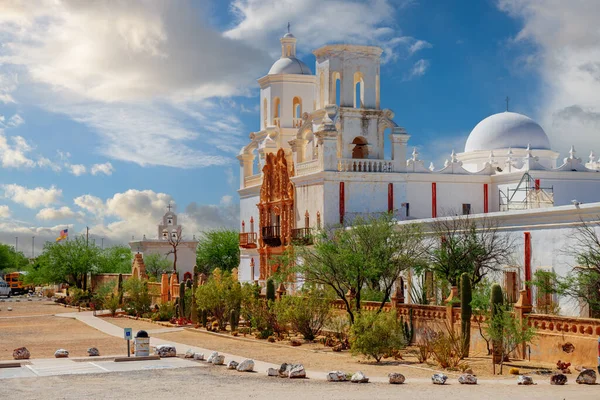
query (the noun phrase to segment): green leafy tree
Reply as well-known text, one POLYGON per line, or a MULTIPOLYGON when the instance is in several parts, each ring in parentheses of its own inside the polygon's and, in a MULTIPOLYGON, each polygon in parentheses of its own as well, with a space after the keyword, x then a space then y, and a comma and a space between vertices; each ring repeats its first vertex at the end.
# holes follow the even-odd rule
POLYGON ((128 246, 120 245, 115 245, 101 250, 96 266, 93 272, 96 273, 130 273, 132 264, 132 254, 131 250, 128 246))
POLYGON ((361 354, 374 359, 379 363, 384 355, 393 353, 393 351, 402 349, 407 345, 402 330, 401 323, 395 312, 386 313, 368 312, 362 312, 356 319, 351 329, 351 348, 352 354, 361 354))
POLYGON ((144 263, 146 268, 146 272, 149 276, 154 277, 158 279, 164 273, 169 273, 173 271, 172 262, 162 255, 157 253, 151 253, 144 257, 144 263))
POLYGON ((140 317, 150 313, 151 301, 151 296, 148 289, 147 281, 134 277, 132 277, 123 282, 123 288, 125 296, 124 301, 125 308, 128 314, 140 317))
POLYGON ((213 230, 202 232, 198 244, 196 253, 197 259, 197 263, 200 273, 210 274, 211 271, 218 267, 221 271, 229 271, 239 266, 240 255, 239 246, 239 233, 233 230, 219 229, 221 230, 213 230))
POLYGON ((242 288, 239 282, 233 278, 229 272, 221 273, 220 269, 214 269, 213 273, 206 283, 198 288, 196 292, 196 301, 199 309, 208 311, 217 321, 221 330, 225 330, 227 325, 231 310, 238 310, 241 305, 243 293, 242 288))
MULTIPOLYGON (((296 254, 287 256, 291 260, 298 258, 303 260, 291 270, 300 273, 309 284, 331 288, 344 303, 351 322, 355 320, 355 312, 360 312, 363 289, 370 287, 382 293, 379 311, 389 301, 394 285, 404 271, 418 263, 426 253, 419 227, 415 225, 397 225, 391 215, 385 214, 378 217, 356 218, 348 228, 329 227, 315 234, 314 246, 295 246, 296 254), (345 295, 349 292, 355 295, 354 302, 345 295)), ((281 274, 289 273, 286 267, 282 269, 281 274)), ((290 261, 282 265, 291 265, 290 261)))
POLYGON ((489 274, 500 270, 502 266, 511 264, 513 251, 515 244, 514 236, 504 233, 500 233, 497 228, 497 221, 487 218, 475 220, 467 216, 438 218, 432 225, 433 234, 432 238, 433 242, 430 253, 430 269, 439 277, 449 282, 451 286, 458 286, 461 274, 468 273, 473 288, 489 274))
POLYGON ((22 252, 17 252, 13 246, 8 245, 4 244, 0 244, 0 275, 10 272, 24 270, 29 265, 29 261, 22 252))

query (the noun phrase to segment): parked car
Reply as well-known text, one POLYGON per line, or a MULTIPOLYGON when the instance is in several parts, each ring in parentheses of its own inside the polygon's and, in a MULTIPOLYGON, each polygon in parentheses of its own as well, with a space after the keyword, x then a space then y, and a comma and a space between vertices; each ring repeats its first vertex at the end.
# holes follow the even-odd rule
POLYGON ((11 295, 11 289, 7 282, 3 281, 0 281, 0 296, 5 296, 10 297, 11 295))

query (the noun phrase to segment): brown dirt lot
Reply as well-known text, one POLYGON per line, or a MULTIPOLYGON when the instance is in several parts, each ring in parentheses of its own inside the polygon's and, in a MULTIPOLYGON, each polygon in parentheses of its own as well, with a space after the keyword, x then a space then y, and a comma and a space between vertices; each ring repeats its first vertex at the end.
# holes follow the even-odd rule
POLYGON ((23 346, 27 347, 31 353, 32 358, 52 358, 57 349, 64 348, 69 351, 71 357, 82 357, 87 356, 87 348, 92 347, 97 347, 102 355, 110 355, 123 354, 127 351, 123 340, 118 338, 107 335, 76 320, 68 318, 54 316, 53 314, 71 312, 75 310, 50 303, 36 302, 0 303, 0 354, 0 360, 12 360, 12 353, 15 348, 23 346), (9 305, 14 310, 10 312, 6 310, 9 305))

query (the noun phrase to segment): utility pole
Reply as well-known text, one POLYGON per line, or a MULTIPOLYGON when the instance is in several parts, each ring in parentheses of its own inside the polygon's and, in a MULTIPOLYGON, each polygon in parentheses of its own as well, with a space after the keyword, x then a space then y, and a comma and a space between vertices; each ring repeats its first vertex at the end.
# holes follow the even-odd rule
POLYGON ((101 247, 103 250, 103 245, 104 239, 102 236, 101 241, 101 247))
POLYGON ((15 252, 18 252, 18 237, 15 237, 16 241, 15 252))
MULTIPOLYGON (((86 291, 87 289, 87 272, 83 274, 83 290, 86 291)), ((89 227, 86 226, 86 250, 89 249, 89 245, 88 247, 89 241, 89 227)))
POLYGON ((34 257, 34 242, 35 236, 33 236, 32 239, 32 260, 34 257))
POLYGON ((86 247, 88 246, 89 234, 89 227, 86 226, 86 247))

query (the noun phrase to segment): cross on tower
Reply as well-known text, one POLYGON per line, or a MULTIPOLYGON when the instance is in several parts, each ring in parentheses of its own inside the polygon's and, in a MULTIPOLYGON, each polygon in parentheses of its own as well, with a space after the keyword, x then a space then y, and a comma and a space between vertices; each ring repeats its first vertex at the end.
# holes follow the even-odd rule
POLYGON ((288 22, 287 26, 287 30, 289 34, 290 32, 290 22, 288 22))
POLYGON ((506 102, 506 111, 509 111, 509 100, 510 100, 508 96, 507 96, 505 100, 506 102))
POLYGON ((172 207, 173 206, 169 203, 167 208, 168 208, 169 211, 171 211, 172 207))

